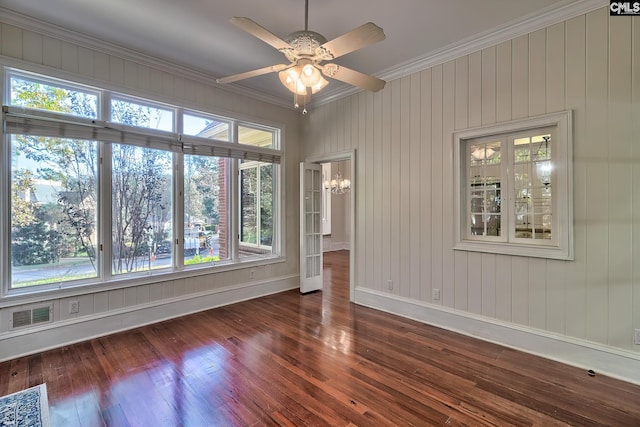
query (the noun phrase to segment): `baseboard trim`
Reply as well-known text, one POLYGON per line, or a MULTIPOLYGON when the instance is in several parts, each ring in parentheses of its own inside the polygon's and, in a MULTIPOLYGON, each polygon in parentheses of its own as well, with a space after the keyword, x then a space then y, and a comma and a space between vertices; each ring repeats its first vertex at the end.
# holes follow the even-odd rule
POLYGON ((524 327, 505 322, 413 300, 361 287, 355 287, 355 303, 361 305, 415 320, 444 329, 539 356, 580 368, 632 383, 640 385, 640 354, 630 352, 579 339, 558 335, 532 328, 524 327))
POLYGON ((299 288, 299 275, 291 275, 264 281, 227 287, 148 303, 58 322, 29 329, 14 331, 0 335, 0 362, 5 361, 123 331, 243 301, 299 288))

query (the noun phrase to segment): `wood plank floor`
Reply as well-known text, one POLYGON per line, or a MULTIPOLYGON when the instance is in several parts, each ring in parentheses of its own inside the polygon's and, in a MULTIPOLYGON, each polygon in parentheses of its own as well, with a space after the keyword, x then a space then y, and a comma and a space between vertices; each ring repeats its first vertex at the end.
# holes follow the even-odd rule
POLYGON ((0 363, 0 396, 43 382, 47 383, 53 426, 378 426, 532 426, 640 426, 640 387, 599 375, 592 377, 582 370, 352 304, 348 300, 348 253, 343 251, 325 254, 325 291, 306 295, 292 291, 220 308, 11 361, 0 363))

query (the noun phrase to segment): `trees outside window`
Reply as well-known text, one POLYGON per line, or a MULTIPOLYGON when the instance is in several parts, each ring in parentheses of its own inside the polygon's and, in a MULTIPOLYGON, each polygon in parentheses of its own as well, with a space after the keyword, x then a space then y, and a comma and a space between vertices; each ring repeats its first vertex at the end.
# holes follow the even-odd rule
MULTIPOLYGON (((11 147, 11 263, 15 268, 12 272, 12 286, 17 287, 93 277, 97 275, 96 259, 97 241, 96 228, 98 203, 96 190, 97 170, 97 144, 92 141, 24 135, 12 135, 10 139, 11 147)), ((10 87, 12 100, 20 106, 80 117, 93 118, 97 116, 97 94, 53 86, 48 83, 17 78, 12 78, 10 87)))
POLYGON ((241 233, 240 256, 248 256, 252 254, 259 254, 270 253, 272 249, 273 229, 273 220, 274 216, 273 207, 274 198, 273 185, 273 165, 256 162, 246 162, 240 166, 240 195, 241 203, 240 227, 241 233))
POLYGON ((158 274, 189 268, 201 268, 218 263, 277 254, 278 237, 274 232, 277 215, 275 192, 278 177, 276 163, 280 161, 279 131, 275 128, 233 120, 196 112, 186 112, 181 108, 28 73, 10 70, 5 72, 10 90, 4 116, 6 152, 11 154, 7 165, 0 165, 0 173, 8 172, 10 183, 2 183, 11 211, 0 231, 8 261, 3 261, 10 271, 11 281, 6 290, 49 289, 86 283, 111 282, 111 276, 158 274), (229 218, 239 218, 239 236, 231 236, 237 225, 229 218), (238 170, 240 178, 236 183, 229 178, 238 170), (4 240, 3 229, 10 231, 4 240), (100 111, 105 104, 108 111, 100 111))
POLYGON ((145 269, 151 269, 165 264, 155 264, 157 259, 154 255, 162 242, 172 240, 171 224, 172 200, 171 189, 172 173, 170 152, 121 144, 114 144, 112 151, 112 272, 116 274, 135 272, 145 269))

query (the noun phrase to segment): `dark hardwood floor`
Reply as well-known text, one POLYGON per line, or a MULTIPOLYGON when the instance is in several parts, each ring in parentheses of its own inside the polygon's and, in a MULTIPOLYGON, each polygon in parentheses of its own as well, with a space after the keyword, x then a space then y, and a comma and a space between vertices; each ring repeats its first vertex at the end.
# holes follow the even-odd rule
POLYGON ((457 426, 461 425, 478 426, 640 426, 640 387, 599 375, 592 377, 578 369, 356 305, 348 302, 348 252, 325 254, 325 291, 304 295, 292 291, 216 309, 7 362, 0 363, 0 396, 43 382, 47 384, 53 426, 325 426, 457 426))

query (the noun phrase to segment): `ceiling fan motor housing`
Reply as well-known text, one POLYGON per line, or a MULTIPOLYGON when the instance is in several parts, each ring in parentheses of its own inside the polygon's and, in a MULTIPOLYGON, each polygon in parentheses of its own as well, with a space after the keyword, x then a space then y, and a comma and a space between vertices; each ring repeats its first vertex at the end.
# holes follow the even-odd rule
POLYGON ((291 47, 291 48, 280 49, 290 62, 294 62, 302 58, 307 58, 318 61, 333 59, 333 55, 327 50, 321 47, 321 46, 327 42, 326 38, 317 32, 303 30, 295 32, 289 35, 285 40, 291 47))

